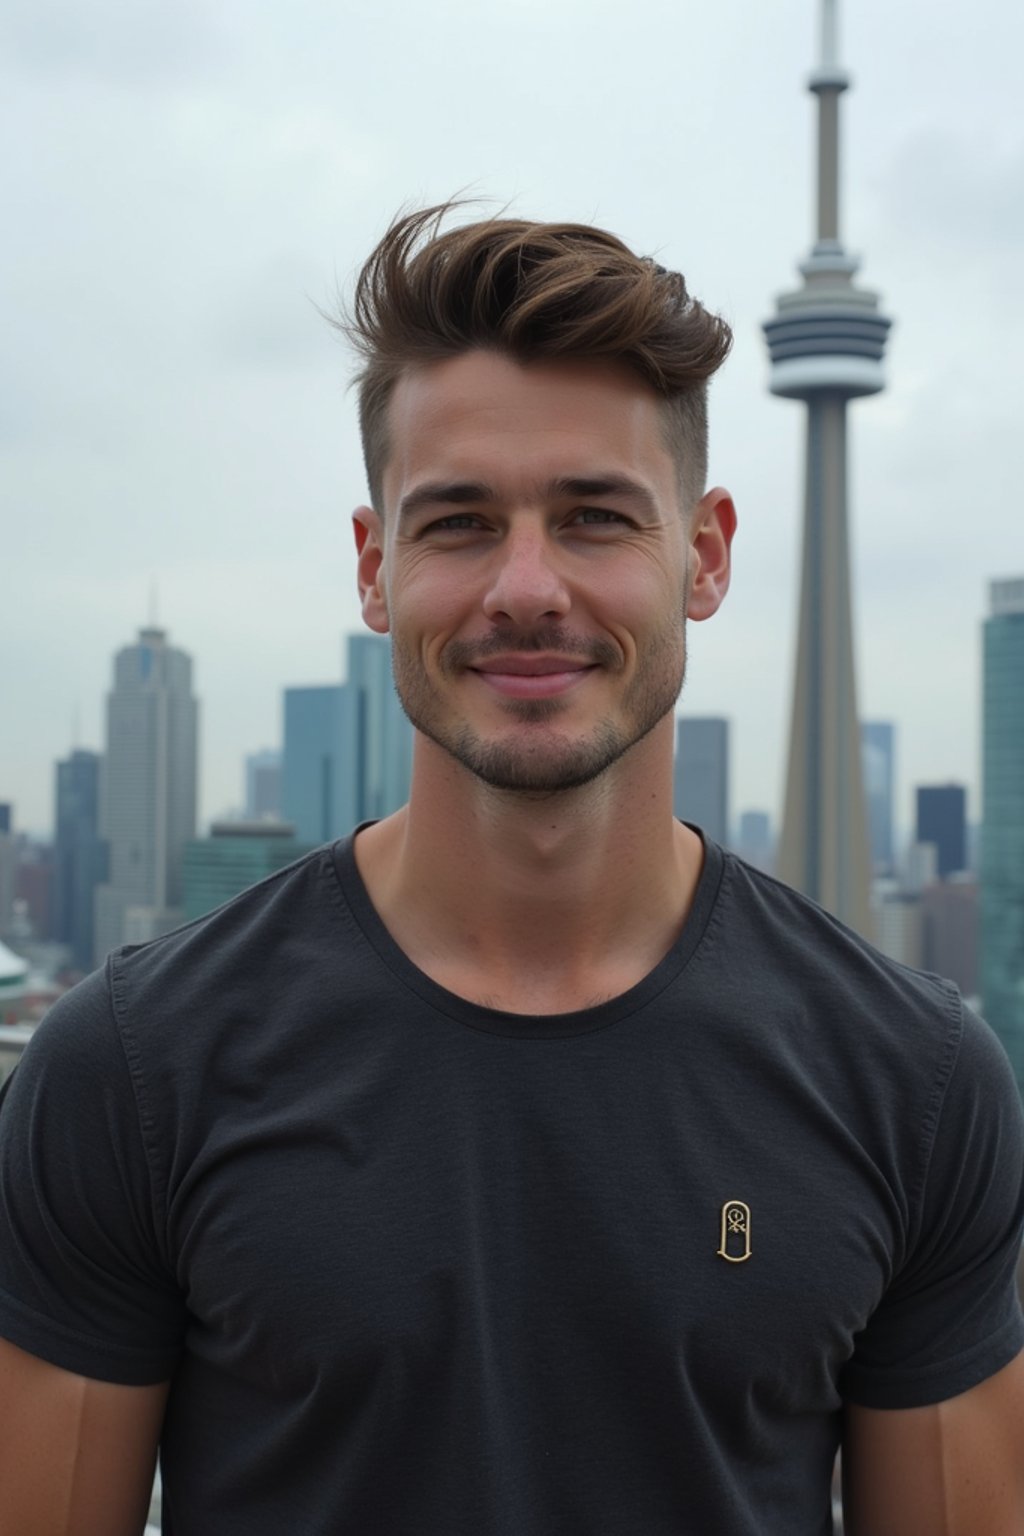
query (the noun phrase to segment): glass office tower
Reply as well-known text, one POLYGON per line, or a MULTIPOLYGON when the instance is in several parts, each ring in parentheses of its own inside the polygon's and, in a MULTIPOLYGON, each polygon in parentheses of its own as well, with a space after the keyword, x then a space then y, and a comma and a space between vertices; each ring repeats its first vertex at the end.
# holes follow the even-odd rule
POLYGON ((991 582, 991 613, 984 626, 983 701, 983 812, 981 846, 981 989, 985 1016, 1003 1041, 1024 1093, 1024 577, 991 582))

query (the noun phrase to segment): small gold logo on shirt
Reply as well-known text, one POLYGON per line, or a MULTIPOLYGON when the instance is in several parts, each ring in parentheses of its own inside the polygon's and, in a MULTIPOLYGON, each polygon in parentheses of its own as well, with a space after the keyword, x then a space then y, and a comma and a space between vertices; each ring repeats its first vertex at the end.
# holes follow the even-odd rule
POLYGON ((749 1206, 744 1201, 730 1200, 723 1205, 721 1213, 721 1237, 718 1255, 730 1263, 742 1263, 751 1257, 751 1214, 749 1206))

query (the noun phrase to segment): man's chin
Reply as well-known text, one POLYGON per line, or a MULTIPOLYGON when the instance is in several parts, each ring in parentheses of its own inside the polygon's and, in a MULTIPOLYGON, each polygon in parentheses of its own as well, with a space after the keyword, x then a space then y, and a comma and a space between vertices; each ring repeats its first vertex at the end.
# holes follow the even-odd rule
POLYGON ((462 766, 490 788, 508 793, 549 796, 574 790, 593 782, 626 752, 632 742, 613 727, 605 725, 589 742, 552 741, 525 746, 520 742, 485 742, 467 730, 451 741, 435 739, 462 766))

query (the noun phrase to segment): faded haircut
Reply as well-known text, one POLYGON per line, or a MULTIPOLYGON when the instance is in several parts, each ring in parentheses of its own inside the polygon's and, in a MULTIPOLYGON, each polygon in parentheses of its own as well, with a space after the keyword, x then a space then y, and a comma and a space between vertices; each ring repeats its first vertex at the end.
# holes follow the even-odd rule
POLYGON ((388 408, 397 380, 409 369, 481 349, 492 350, 523 364, 544 361, 614 361, 633 368, 665 401, 666 442, 677 463, 684 510, 689 513, 703 495, 707 471, 707 383, 729 353, 732 337, 728 324, 689 296, 683 276, 635 254, 614 235, 589 225, 540 223, 502 217, 442 228, 457 202, 399 215, 361 269, 351 309, 336 322, 363 362, 357 374, 360 430, 371 502, 383 515, 382 476, 389 457, 388 408))

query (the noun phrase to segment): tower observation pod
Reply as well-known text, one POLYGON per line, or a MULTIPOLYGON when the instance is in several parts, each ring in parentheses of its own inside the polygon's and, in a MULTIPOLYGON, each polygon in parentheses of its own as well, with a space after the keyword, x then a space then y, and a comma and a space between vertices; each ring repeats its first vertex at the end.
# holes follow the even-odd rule
POLYGON ((804 525, 795 685, 778 871, 782 879, 805 892, 859 932, 870 933, 870 857, 862 776, 853 648, 847 494, 847 402, 884 389, 883 356, 891 321, 880 312, 878 296, 853 284, 858 262, 842 247, 839 216, 839 105, 851 81, 838 63, 837 0, 821 0, 821 59, 808 84, 818 103, 817 234, 812 250, 800 267, 802 287, 779 298, 775 315, 763 325, 771 361, 770 392, 806 403, 807 411, 804 525))

